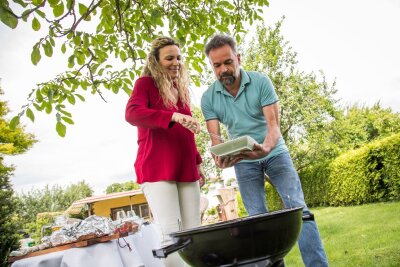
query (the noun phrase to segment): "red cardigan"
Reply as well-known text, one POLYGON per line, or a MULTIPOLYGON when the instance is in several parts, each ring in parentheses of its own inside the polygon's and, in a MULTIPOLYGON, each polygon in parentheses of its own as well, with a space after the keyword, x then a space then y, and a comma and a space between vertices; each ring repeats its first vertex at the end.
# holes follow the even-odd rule
POLYGON ((138 131, 138 148, 137 157, 134 165, 138 183, 164 181, 189 182, 193 182, 199 179, 197 167, 202 161, 195 144, 194 134, 178 123, 171 122, 173 113, 177 112, 191 116, 190 108, 182 105, 181 101, 178 101, 177 107, 166 108, 160 95, 159 91, 151 77, 141 77, 135 83, 134 89, 126 107, 126 112, 125 117, 127 122, 137 127, 138 131))

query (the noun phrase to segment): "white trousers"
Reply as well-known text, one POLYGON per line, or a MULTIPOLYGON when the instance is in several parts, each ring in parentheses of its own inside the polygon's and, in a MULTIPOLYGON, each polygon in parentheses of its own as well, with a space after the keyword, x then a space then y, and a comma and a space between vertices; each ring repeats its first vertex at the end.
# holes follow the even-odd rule
MULTIPOLYGON (((160 228, 161 234, 161 247, 171 244, 172 240, 168 233, 200 226, 201 222, 200 217, 200 189, 198 181, 189 183, 178 183, 171 181, 159 181, 161 182, 143 183, 141 187, 149 205, 156 224, 160 228)), ((164 261, 165 267, 176 267, 185 266, 184 262, 180 257, 178 253, 171 253, 164 261)))

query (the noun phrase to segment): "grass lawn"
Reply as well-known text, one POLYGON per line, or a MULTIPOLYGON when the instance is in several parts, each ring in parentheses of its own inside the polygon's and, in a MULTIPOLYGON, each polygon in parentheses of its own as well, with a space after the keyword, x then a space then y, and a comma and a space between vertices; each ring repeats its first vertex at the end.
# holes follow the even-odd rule
MULTIPOLYGON (((316 221, 318 225, 330 266, 335 267, 396 267, 400 266, 400 202, 386 202, 384 203, 369 204, 360 206, 319 208, 311 209, 315 216, 316 221)), ((286 267, 304 266, 297 246, 295 246, 285 259, 286 267)))

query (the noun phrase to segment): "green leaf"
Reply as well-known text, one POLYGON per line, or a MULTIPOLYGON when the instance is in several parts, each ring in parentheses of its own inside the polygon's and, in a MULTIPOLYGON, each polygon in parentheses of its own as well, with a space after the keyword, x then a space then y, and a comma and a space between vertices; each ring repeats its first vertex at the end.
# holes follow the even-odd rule
POLYGON ((82 102, 85 102, 85 98, 81 95, 79 94, 75 94, 75 96, 79 98, 82 102))
POLYGON ((126 84, 124 84, 123 89, 125 93, 129 96, 131 95, 133 90, 129 88, 126 84))
POLYGON ((69 117, 72 117, 72 114, 64 110, 59 110, 59 112, 69 117))
POLYGON ((18 4, 22 6, 22 7, 26 7, 27 6, 26 2, 25 4, 23 0, 13 0, 13 2, 18 4))
MULTIPOLYGON (((66 107, 65 105, 59 104, 56 106, 56 110, 60 110, 66 107)), ((63 98, 66 99, 66 97, 63 98)))
POLYGON ((46 41, 46 42, 43 46, 45 53, 45 54, 47 57, 51 57, 53 53, 53 49, 49 41, 46 41))
POLYGON ((31 54, 31 60, 34 65, 38 65, 36 64, 40 61, 41 57, 40 51, 37 45, 36 44, 33 48, 33 50, 31 54))
POLYGON ((52 107, 51 103, 47 102, 44 102, 45 106, 45 111, 48 115, 49 114, 52 112, 52 107))
POLYGON ((56 5, 53 9, 53 13, 55 17, 61 17, 59 16, 63 15, 64 11, 64 5, 62 1, 60 4, 56 5))
POLYGON ((32 0, 32 4, 36 6, 38 6, 42 4, 44 0, 32 0))
POLYGON ((78 53, 76 57, 77 58, 77 62, 79 65, 83 65, 85 62, 85 58, 83 54, 82 53, 78 53))
POLYGON ((117 85, 113 83, 111 87, 112 87, 112 89, 113 93, 117 94, 119 92, 119 88, 118 85, 117 85))
POLYGON ((87 90, 88 85, 89 85, 87 81, 85 80, 83 80, 80 85, 83 90, 87 90))
POLYGON ((89 46, 89 38, 87 34, 85 34, 83 38, 83 44, 85 48, 88 48, 89 46))
POLYGON ((156 21, 157 25, 161 26, 162 28, 164 25, 163 21, 161 17, 157 17, 156 21))
POLYGON ((140 58, 146 58, 146 54, 143 50, 139 49, 138 48, 137 53, 138 53, 140 58))
POLYGON ((220 6, 223 6, 227 8, 228 9, 233 10, 235 8, 232 4, 227 1, 221 1, 217 4, 220 6))
POLYGON ((54 91, 51 89, 49 89, 47 93, 48 101, 51 102, 53 101, 54 91))
POLYGON ((70 125, 74 124, 74 121, 71 119, 67 117, 64 117, 64 116, 60 118, 69 124, 72 124, 70 125))
POLYGON ((219 31, 224 32, 228 32, 228 28, 224 25, 215 25, 215 26, 219 31))
POLYGON ((0 20, 6 25, 12 29, 14 29, 16 28, 18 24, 18 20, 16 16, 14 16, 14 14, 11 9, 7 6, 0 5, 0 20))
POLYGON ((129 72, 129 75, 132 80, 135 80, 135 74, 133 72, 129 72))
POLYGON ((121 51, 120 53, 120 57, 123 62, 125 62, 127 58, 127 56, 125 52, 126 51, 121 51))
POLYGON ((72 95, 68 95, 67 99, 70 104, 74 105, 75 103, 75 97, 72 95))
POLYGON ((123 81, 131 86, 133 85, 131 80, 127 78, 124 78, 123 81))
POLYGON ((40 17, 45 18, 45 13, 42 11, 38 9, 34 12, 36 12, 36 15, 37 13, 40 17))
POLYGON ((194 83, 197 87, 200 87, 201 85, 201 83, 198 76, 193 76, 192 79, 194 83))
POLYGON ((27 108, 26 112, 26 116, 33 122, 34 122, 35 118, 33 111, 29 108, 27 108))
POLYGON ((142 47, 143 46, 143 42, 142 38, 138 33, 136 36, 136 42, 138 47, 142 47))
POLYGON ((42 111, 43 109, 44 108, 40 106, 36 103, 33 103, 33 105, 37 111, 42 111))
POLYGON ((79 46, 81 43, 81 37, 79 35, 75 35, 73 39, 74 44, 77 46, 79 46))
POLYGON ((56 130, 59 135, 59 136, 64 137, 65 137, 66 133, 66 126, 60 122, 57 122, 56 126, 56 130))
MULTIPOLYGON (((215 11, 219 13, 221 17, 228 17, 228 15, 223 8, 215 8, 215 11)), ((216 24, 215 26, 217 26, 216 24)))
POLYGON ((82 15, 87 12, 87 7, 83 4, 79 3, 79 14, 82 15))
POLYGON ((37 31, 40 30, 41 26, 39 21, 35 16, 32 21, 32 26, 33 30, 37 31))
POLYGON ((74 60, 75 56, 73 55, 71 55, 68 59, 68 66, 69 68, 73 68, 74 64, 74 60))
POLYGON ((90 13, 89 15, 85 16, 84 21, 90 21, 91 19, 90 13))
POLYGON ((23 21, 26 22, 27 22, 27 20, 30 14, 30 10, 25 10, 22 14, 21 16, 23 21))
POLYGON ((70 79, 70 80, 73 85, 79 86, 80 84, 80 83, 77 79, 73 78, 74 79, 70 79))
POLYGON ((66 46, 64 42, 61 47, 61 50, 64 55, 66 51, 66 46))
POLYGON ((43 97, 40 90, 38 90, 40 89, 36 90, 36 98, 37 102, 42 102, 43 101, 43 97))
POLYGON ((203 70, 203 68, 199 66, 199 65, 195 60, 193 63, 192 61, 192 66, 197 72, 201 73, 203 70))
POLYGON ((57 5, 58 2, 60 2, 60 0, 47 0, 48 3, 49 1, 50 6, 53 7, 56 5, 57 5))
POLYGON ((68 87, 72 86, 71 85, 71 82, 69 80, 65 79, 64 81, 63 79, 63 83, 68 87))
POLYGON ((156 9, 155 9, 151 11, 151 15, 150 19, 152 24, 154 25, 157 24, 158 19, 160 15, 159 11, 156 9))
POLYGON ((17 126, 19 123, 20 117, 18 116, 16 116, 12 118, 10 122, 9 126, 11 130, 15 130, 17 126))

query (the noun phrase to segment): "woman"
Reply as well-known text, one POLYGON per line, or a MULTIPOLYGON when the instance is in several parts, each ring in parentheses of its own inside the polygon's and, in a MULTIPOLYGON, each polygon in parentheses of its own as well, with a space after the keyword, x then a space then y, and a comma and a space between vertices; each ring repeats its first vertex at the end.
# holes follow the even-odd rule
MULTIPOLYGON (((138 150, 135 165, 137 181, 141 186, 151 209, 155 222, 161 227, 161 246, 171 244, 171 239, 168 234, 175 231, 196 227, 200 225, 200 187, 204 184, 205 178, 201 165, 202 160, 197 150, 194 139, 194 133, 199 133, 200 125, 191 115, 187 72, 183 63, 178 43, 167 37, 162 37, 154 40, 141 77, 136 81, 133 92, 127 104, 126 111, 126 120, 138 128, 138 150)), ((165 259, 165 265, 175 267, 184 265, 178 254, 174 253, 165 259)))

